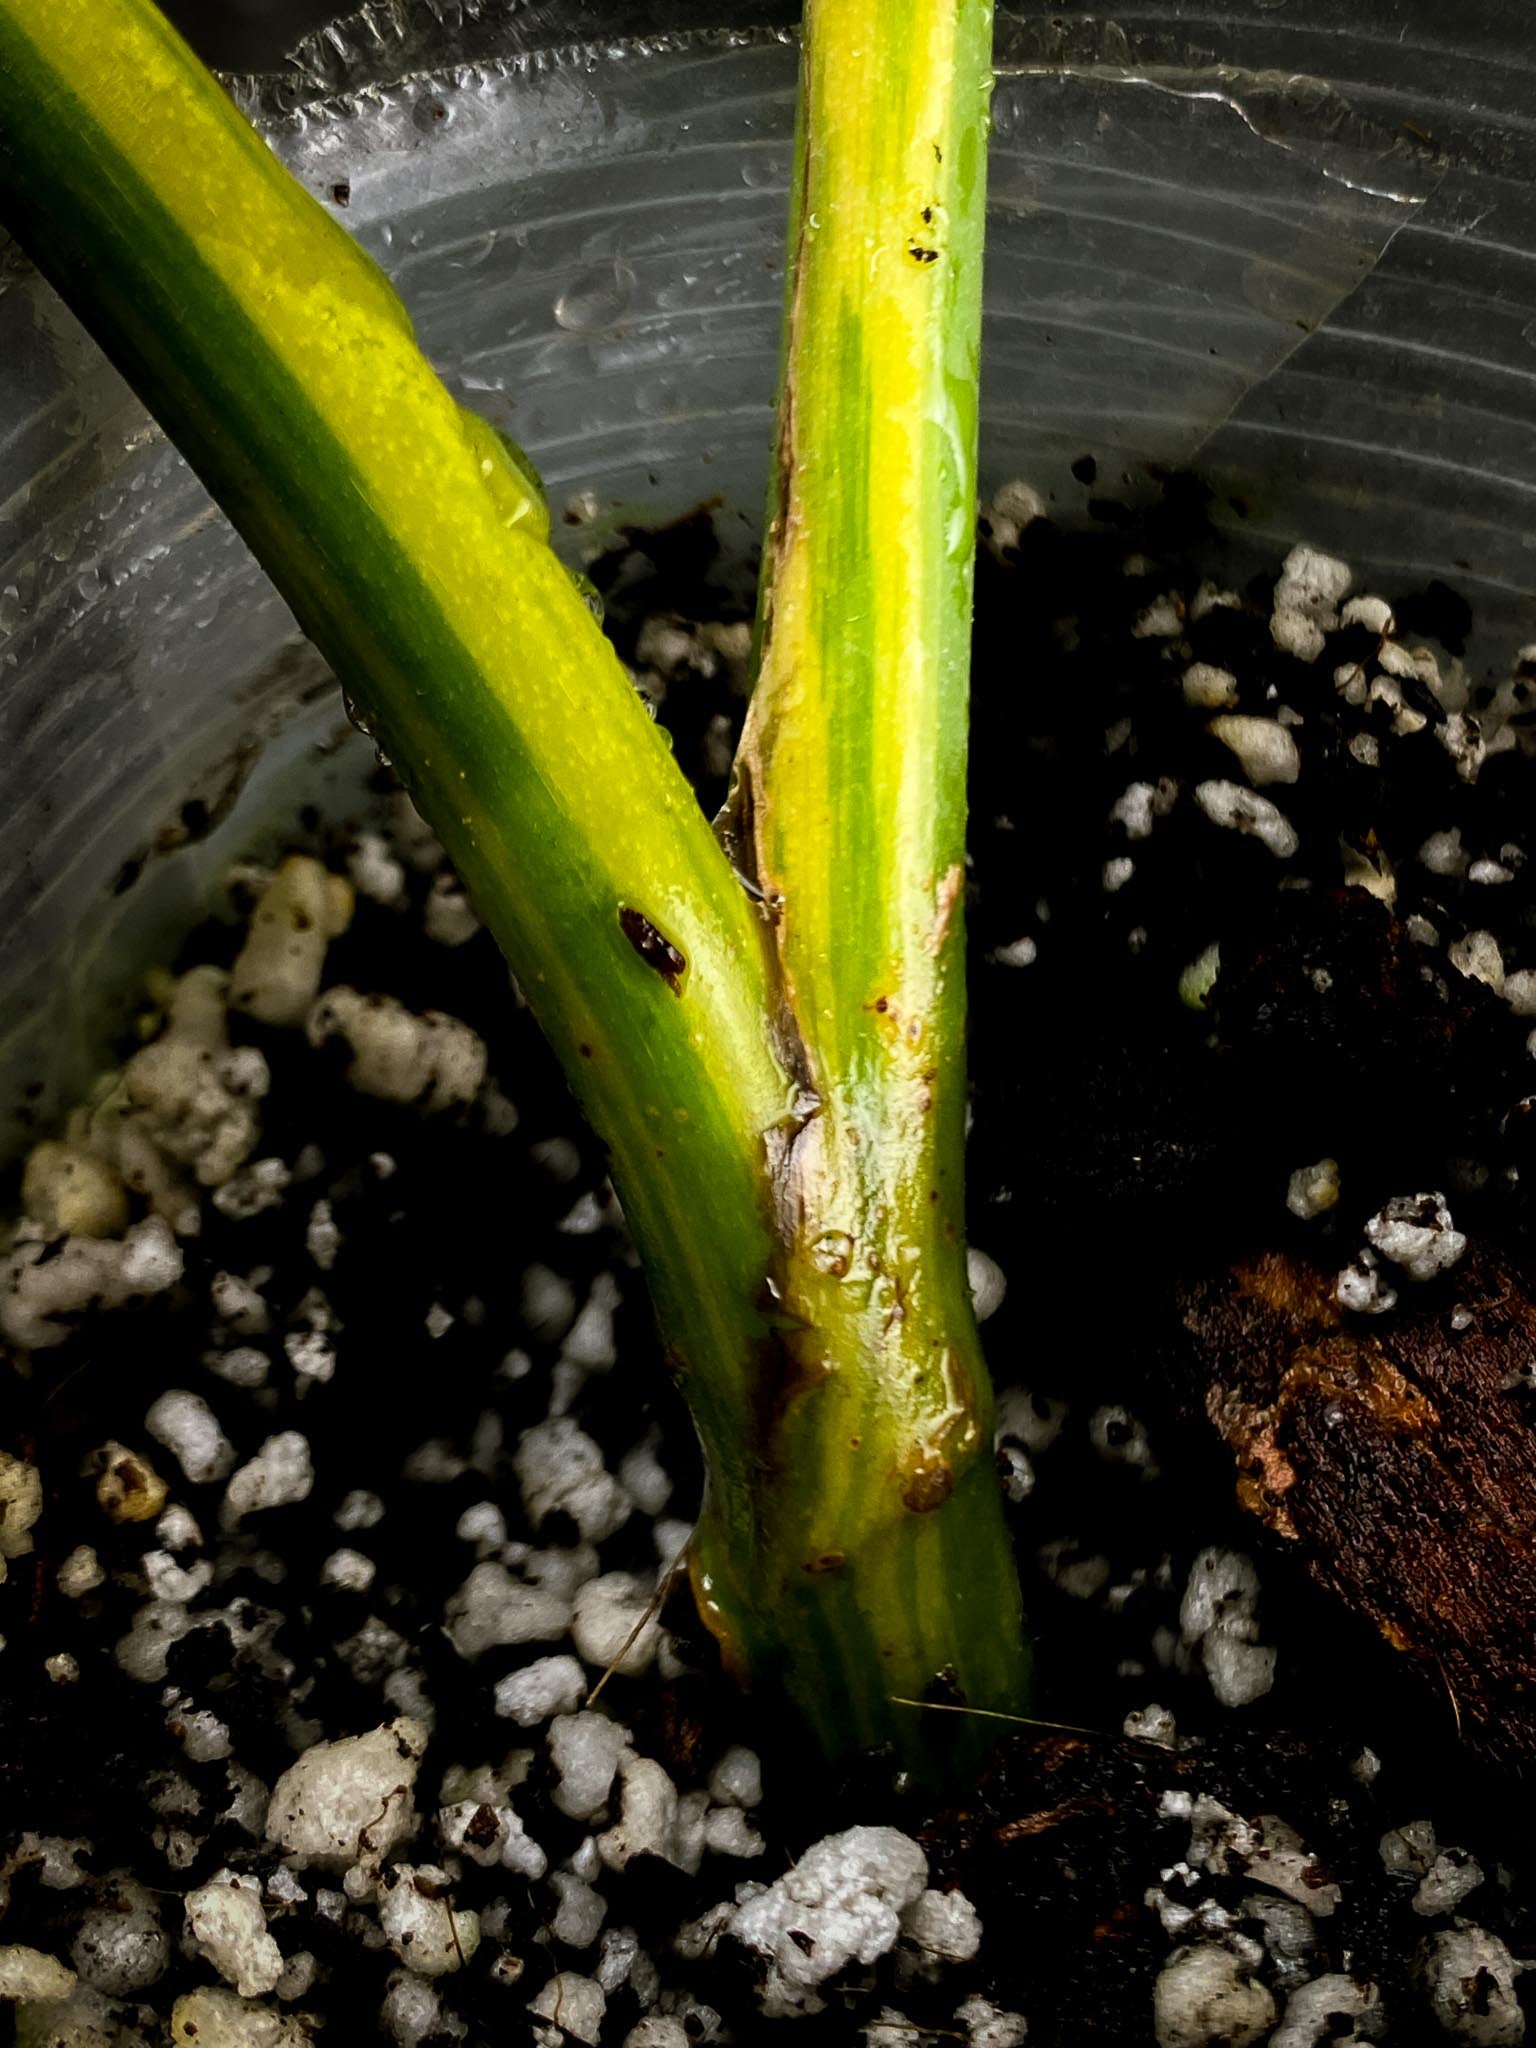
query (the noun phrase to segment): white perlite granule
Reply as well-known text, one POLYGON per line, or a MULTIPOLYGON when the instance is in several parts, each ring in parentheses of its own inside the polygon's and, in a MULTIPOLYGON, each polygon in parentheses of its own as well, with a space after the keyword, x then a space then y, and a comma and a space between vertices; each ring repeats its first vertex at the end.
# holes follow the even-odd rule
POLYGON ((765 1891, 737 1906, 727 1925, 734 1938, 766 1959, 769 1967, 762 1992, 764 2014, 771 2018, 817 2013, 825 2007, 815 1988, 854 1961, 868 1965, 892 1948, 899 1937, 902 1913, 924 1893, 928 1861, 921 1847, 908 1836, 890 1827, 855 1827, 815 1844, 799 1862, 765 1891))
POLYGON ((475 916, 463 887, 452 873, 445 871, 434 877, 423 912, 423 927, 429 940, 453 950, 468 942, 480 929, 479 920, 475 916))
POLYGON ((126 1191, 120 1176, 109 1163, 76 1146, 48 1139, 33 1147, 25 1163, 22 1187, 22 1212, 42 1225, 48 1236, 110 1237, 123 1231, 130 1217, 126 1191))
POLYGON ((1493 933, 1477 928, 1451 944, 1447 950, 1449 961, 1463 976, 1481 981, 1498 995, 1502 995, 1505 983, 1505 967, 1500 947, 1493 933))
POLYGON ((566 2048, 571 2039, 583 2044, 585 2048, 596 2048, 606 2010, 606 1997, 601 1987, 594 1979, 572 1972, 561 1972, 554 1976, 528 2005, 527 2009, 533 2016, 552 2022, 550 2026, 533 2030, 541 2048, 566 2048))
POLYGON ((1157 1703, 1152 1703, 1144 1708, 1130 1710, 1123 1719, 1122 1732, 1127 1740, 1148 1743, 1171 1750, 1177 1747, 1177 1721, 1172 1711, 1157 1703))
POLYGON ((621 1758, 629 1748, 628 1732, 599 1712, 590 1710, 559 1717, 552 1723, 549 1735, 550 1756, 559 1778, 553 1794, 554 1804, 572 1819, 591 1819, 604 1809, 621 1758))
POLYGON ((1338 624, 1338 607, 1348 595, 1354 573, 1346 562, 1305 544, 1297 544, 1286 556, 1274 595, 1275 612, 1295 611, 1315 620, 1330 632, 1338 624))
POLYGON ((352 887, 310 856, 294 855, 284 861, 265 889, 251 918, 248 937, 231 973, 228 992, 229 1006, 271 1025, 293 1028, 302 1022, 319 989, 327 947, 350 923, 353 905, 352 887))
POLYGON ((145 1415, 145 1427, 150 1436, 170 1450, 177 1459, 187 1479, 194 1484, 207 1484, 226 1478, 234 1466, 236 1454, 209 1405, 201 1396, 187 1390, 171 1389, 157 1398, 145 1415))
POLYGON ((1460 827, 1456 827, 1431 834, 1420 846, 1417 858, 1430 872, 1443 877, 1457 877, 1468 872, 1469 856, 1462 844, 1460 827))
POLYGON ((399 2048, 421 2048, 421 2043, 463 2039, 466 2031, 461 2020, 456 2023, 444 2010, 441 1998, 434 1982, 408 1969, 399 1969, 391 1975, 380 2009, 380 2025, 399 2048))
MULTIPOLYGON (((684 1826, 684 1806, 667 1771, 658 1761, 629 1752, 620 1761, 621 1791, 619 1821, 598 1838, 599 1856, 609 1869, 622 1870, 636 1856, 649 1855, 684 1869, 697 1869, 702 1845, 702 1830, 696 1840, 692 1826, 684 1826)), ((690 1799, 687 1820, 692 1823, 696 1801, 690 1799)))
POLYGON ((1464 1899, 1483 1884, 1485 1875, 1480 1865, 1467 1851, 1451 1848, 1438 1854, 1418 1885, 1411 1902, 1414 1912, 1426 1918, 1434 1918, 1457 1910, 1464 1899))
POLYGON ((77 1983, 75 1973, 55 1958, 34 1948, 22 1945, 0 1946, 0 2001, 30 2002, 59 2000, 68 1996, 77 1983))
POLYGON ((1181 634, 1184 622, 1182 606, 1179 600, 1169 594, 1155 600, 1138 614, 1131 628, 1133 638, 1154 638, 1175 639, 1181 634))
POLYGON ((524 1431, 512 1461, 532 1526, 538 1529, 549 1514, 562 1510, 572 1518, 585 1542, 602 1542, 628 1519, 632 1505, 620 1484, 606 1469, 601 1449, 570 1417, 556 1417, 524 1431))
POLYGON ((202 1593, 212 1581, 214 1566, 211 1560, 204 1559, 188 1567, 182 1567, 164 1550, 154 1550, 143 1553, 140 1563, 151 1594, 158 1600, 173 1604, 185 1605, 202 1593))
POLYGON ((242 1998, 260 1997, 275 1988, 283 1972, 284 1960, 278 1945, 267 1930, 258 1878, 238 1875, 227 1868, 216 1873, 208 1883, 188 1893, 185 1902, 187 1925, 198 1949, 242 1998))
POLYGON ((1154 1986, 1153 2009, 1154 2033, 1159 2048, 1254 2048, 1264 2038, 1277 2019, 1273 1996, 1229 1948, 1212 1942, 1179 1949, 1161 1971, 1154 1986))
POLYGON ((1309 1220, 1337 1205, 1340 1191, 1338 1162, 1331 1158, 1323 1158, 1314 1164, 1296 1169, 1289 1177, 1286 1202, 1291 1214, 1302 1220, 1309 1220))
MULTIPOLYGON (((1285 1897, 1319 1919, 1335 1913, 1343 1895, 1338 1884, 1330 1881, 1295 1829, 1279 1815, 1259 1814, 1250 1819, 1234 1813, 1208 1794, 1199 1794, 1189 1803, 1190 1843, 1185 1860, 1188 1868, 1223 1879, 1240 1870, 1247 1879, 1285 1897)), ((1165 1798, 1165 1810, 1174 1818, 1165 1798)))
POLYGON ((981 1948, 982 1923, 974 1905, 962 1892, 926 1889, 901 1914, 901 1940, 933 1962, 954 1963, 972 1960, 981 1948))
POLYGON ((1455 1229, 1444 1195, 1434 1191, 1390 1199, 1365 1225, 1365 1235, 1372 1249, 1401 1268, 1410 1279, 1424 1283, 1454 1265, 1466 1252, 1466 1235, 1455 1229))
POLYGON ((1343 626, 1359 626, 1368 631, 1383 635, 1392 632, 1394 625, 1394 615, 1390 605, 1383 597, 1367 594, 1361 594, 1348 600, 1341 608, 1340 621, 1343 626))
MULTIPOLYGON (((177 2000, 172 2012, 170 2038, 177 2048, 312 2048, 318 2024, 304 2013, 285 2014, 263 2004, 242 2000, 236 1993, 220 1988, 199 1989, 177 2000)), ((84 2035, 77 2048, 95 2048, 94 2038, 84 2035)))
MULTIPOLYGON (((59 1565, 57 1576, 60 1591, 66 1598, 78 1599, 95 1590, 104 1583, 105 1575, 94 1549, 86 1545, 80 1545, 71 1551, 59 1565)), ((3 1545, 0 1545, 0 1565, 3 1565, 3 1545)))
POLYGON ((171 1938, 161 1922, 158 1900, 145 1886, 119 1875, 99 1894, 97 1902, 83 1915, 69 1957, 82 1982, 109 1997, 128 1997, 144 1992, 164 1975, 171 1957, 171 1938))
POLYGON ((321 1583, 357 1593, 366 1592, 374 1580, 376 1568, 372 1560, 355 1549, 344 1546, 329 1554, 322 1566, 320 1574, 321 1583))
POLYGON ((298 1431, 286 1431, 267 1438, 254 1458, 236 1471, 227 1486, 220 1514, 221 1524, 226 1530, 234 1528, 244 1517, 252 1513, 304 1501, 311 1491, 314 1476, 308 1439, 298 1431))
POLYGON ((318 1049, 334 1036, 342 1038, 354 1055, 347 1069, 347 1082, 359 1093, 416 1107, 426 1114, 439 1114, 472 1103, 487 1077, 487 1052, 483 1040, 463 1021, 433 1010, 416 1016, 394 997, 339 986, 326 990, 309 1011, 304 1024, 310 1044, 318 1049))
POLYGON ((209 1353, 204 1360, 208 1368, 226 1382, 237 1387, 248 1389, 262 1385, 268 1378, 270 1362, 264 1352, 254 1346, 240 1345, 221 1353, 209 1353))
POLYGON ((358 833, 347 853, 348 875, 356 892, 385 907, 398 903, 404 894, 405 882, 404 868, 390 853, 387 840, 377 832, 363 831, 358 833))
POLYGON ((1166 776, 1156 784, 1140 781, 1129 784, 1111 808, 1109 819, 1122 825, 1128 840, 1137 841, 1150 837, 1157 819, 1169 813, 1177 800, 1178 784, 1166 776))
POLYGON ((385 1511, 384 1504, 376 1494, 363 1489, 354 1489, 346 1495, 335 1511, 332 1518, 338 1528, 347 1533, 354 1533, 374 1527, 383 1519, 385 1511))
POLYGON ((1386 1283, 1373 1253, 1364 1252, 1358 1260, 1340 1271, 1335 1281, 1335 1297, 1343 1308, 1353 1313, 1374 1315, 1390 1311, 1396 1304, 1398 1298, 1396 1290, 1386 1283))
POLYGON ((1235 755, 1250 783, 1256 788, 1271 784, 1294 784, 1301 770, 1299 752, 1291 732, 1276 720, 1249 716, 1227 715, 1214 718, 1208 723, 1208 732, 1235 755))
MULTIPOLYGON (((32 1529, 43 1509, 43 1488, 41 1474, 35 1466, 8 1453, 0 1452, 0 1583, 4 1582, 8 1560, 29 1554, 33 1547, 32 1529)), ((99 1574, 94 1583, 101 1583, 99 1574)))
POLYGON ((504 1513, 493 1501, 481 1501, 464 1510, 455 1526, 455 1533, 461 1541, 474 1542, 481 1557, 501 1550, 507 1544, 508 1534, 504 1513))
POLYGON ((450 1882, 447 1873, 435 1865, 398 1865, 386 1870, 380 1881, 379 1925, 400 1961, 425 1977, 434 1977, 460 1969, 471 1959, 479 1945, 481 1934, 480 1917, 474 1912, 453 1910, 448 1895, 450 1882))
POLYGON ((589 1371, 608 1371, 617 1361, 613 1322, 614 1313, 621 1303, 620 1292, 612 1274, 603 1273, 594 1280, 587 1299, 566 1336, 562 1348, 562 1358, 589 1371))
POLYGON ((366 1734, 313 1745, 280 1777, 271 1795, 264 1834, 298 1862, 341 1871, 360 1861, 380 1862, 412 1834, 416 1821, 412 1790, 428 1735, 421 1722, 403 1717, 366 1734))
POLYGON ((1185 702, 1195 709, 1222 710, 1235 706, 1238 701, 1238 687, 1236 678, 1229 670, 1198 661, 1187 668, 1182 679, 1182 690, 1185 702))
POLYGON ((760 1759, 755 1752, 737 1744, 723 1754, 711 1772, 708 1783, 710 1797, 718 1804, 750 1809, 761 1803, 763 1791, 760 1759))
POLYGON ((639 2021, 624 2037, 622 2048, 692 2048, 692 2043, 681 2018, 671 2014, 651 2014, 639 2021))
POLYGON ((994 1259, 976 1247, 967 1247, 967 1280, 977 1321, 985 1322, 1000 1309, 1007 1292, 1007 1276, 994 1259))
POLYGON ((580 1588, 575 1597, 571 1633, 579 1656, 596 1669, 627 1677, 641 1676, 654 1662, 663 1637, 653 1611, 656 1604, 655 1587, 646 1580, 628 1572, 615 1572, 596 1577, 580 1588))
POLYGON ((1514 1983, 1519 1969, 1505 1944, 1494 1934, 1476 1925, 1463 1925, 1431 1935, 1420 1949, 1415 1974, 1435 2019, 1449 2039, 1476 2048, 1515 2048, 1526 2039, 1526 2022, 1514 1983))
POLYGON ((954 2019, 966 2029, 967 2048, 1024 2048, 1028 2032, 1027 2022, 1022 2015, 998 2007, 982 1995, 974 1994, 963 2001, 956 2009, 954 2019))
POLYGON ((749 1822, 745 1813, 737 1807, 714 1807, 703 1816, 703 1845, 708 1854, 750 1859, 762 1854, 766 1846, 763 1837, 749 1822))
POLYGON ((1023 480, 1015 479, 999 486, 983 518, 983 531, 994 552, 1000 553, 1005 549, 1016 545, 1021 531, 1034 522, 1049 517, 1047 502, 1036 489, 1023 480))
POLYGON ((489 1559, 477 1564, 447 1603, 445 1614, 448 1633, 461 1657, 472 1660, 491 1649, 535 1641, 555 1641, 565 1636, 571 1625, 572 1603, 560 1590, 530 1586, 514 1578, 503 1564, 489 1559))
POLYGON ((26 1225, 18 1232, 15 1247, 0 1259, 0 1333, 23 1350, 47 1348, 62 1343, 69 1334, 70 1320, 91 1308, 113 1308, 174 1287, 183 1274, 183 1255, 164 1219, 154 1214, 131 1226, 121 1238, 68 1237, 51 1244, 45 1237, 24 1235, 26 1225))
POLYGON ((548 1869, 548 1857, 540 1845, 528 1835, 521 1820, 507 1800, 504 1780, 479 1781, 472 1789, 480 1796, 466 1797, 438 1809, 437 1828, 444 1845, 486 1868, 501 1866, 529 1878, 541 1878, 548 1869))
POLYGON ((1298 850, 1299 838, 1294 828, 1273 802, 1234 782, 1214 780, 1197 784, 1194 794, 1197 804, 1212 823, 1256 839, 1277 858, 1288 858, 1298 850))
MULTIPOLYGON (((1339 2019, 1354 2020, 1377 2012, 1381 2000, 1374 1984, 1361 1985, 1341 1974, 1328 1974, 1298 1986, 1289 1996, 1281 2024, 1270 2038, 1269 2048, 1316 2048, 1340 2038, 1332 2023, 1339 2019)), ((1362 2034, 1353 2031, 1345 2038, 1350 2041, 1376 2038, 1373 2028, 1362 2034)))
POLYGON ((606 1901, 597 1890, 574 1871, 556 1871, 549 1881, 559 1903, 550 1924, 555 1938, 569 1948, 589 1948, 597 1938, 607 1911, 606 1901))
POLYGON ((660 1462, 656 1454, 655 1431, 633 1446, 620 1461, 618 1475, 620 1482, 638 1510, 644 1515, 654 1518, 662 1515, 673 1492, 673 1478, 660 1462))
POLYGON ((1299 609, 1277 607, 1271 618, 1270 627, 1272 639, 1278 649, 1308 664, 1315 662, 1322 653, 1326 644, 1324 630, 1318 622, 1299 609))
POLYGON ((1212 1547, 1201 1552, 1193 1562, 1180 1610, 1180 1628, 1185 1642, 1198 1646, 1213 1692, 1222 1705, 1234 1708, 1249 1704, 1272 1688, 1277 1660, 1277 1650, 1257 1642, 1258 1577, 1251 1560, 1242 1554, 1212 1547))
POLYGON ((588 1686, 586 1675, 577 1659, 568 1655, 555 1655, 536 1660, 498 1680, 494 1691, 495 1712, 525 1728, 534 1727, 556 1715, 570 1715, 579 1706, 588 1686))

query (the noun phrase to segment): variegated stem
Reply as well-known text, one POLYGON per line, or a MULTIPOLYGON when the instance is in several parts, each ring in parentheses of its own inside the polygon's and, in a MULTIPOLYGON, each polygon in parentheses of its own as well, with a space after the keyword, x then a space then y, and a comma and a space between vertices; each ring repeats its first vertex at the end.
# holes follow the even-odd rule
MULTIPOLYGON (((772 1163, 779 1244, 774 1273, 786 1370, 758 1426, 766 1467, 755 1547, 705 1529, 700 1553, 725 1638, 751 1636, 754 1615, 773 1614, 805 1708, 874 1740, 892 1731, 891 1693, 1016 1709, 1025 1684, 1016 1580, 992 1467, 990 1389, 965 1280, 963 1216, 965 780, 991 0, 807 0, 777 453, 760 604, 760 667, 725 829, 771 909, 781 997, 780 1041, 804 1093, 772 1163)), ((953 1739, 949 1717, 930 1716, 934 1743, 953 1739)))

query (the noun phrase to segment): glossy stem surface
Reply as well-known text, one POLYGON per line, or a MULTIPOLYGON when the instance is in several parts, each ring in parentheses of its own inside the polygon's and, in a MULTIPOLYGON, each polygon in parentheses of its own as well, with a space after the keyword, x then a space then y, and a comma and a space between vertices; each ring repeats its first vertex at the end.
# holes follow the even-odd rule
MULTIPOLYGON (((892 1693, 1016 1711, 1026 1687, 1017 1584, 992 1466, 992 1397, 966 1285, 963 1212, 965 784, 991 7, 986 0, 908 0, 897 21, 887 0, 810 0, 806 8, 778 435, 759 613, 760 668, 724 830, 771 909, 785 1052, 804 1095, 771 1160, 778 1239, 774 1278, 786 1371, 758 1431, 766 1462, 756 1550, 707 1524, 700 1544, 725 1637, 750 1637, 754 1614, 786 1615, 792 1690, 824 1724, 852 1719, 862 1741, 893 1732, 892 1693), (732 1561, 751 1557, 755 1577, 732 1576, 732 1561)), ((937 1746, 955 1740, 964 1718, 929 1716, 937 1746)))
POLYGON ((772 1246, 762 1135, 782 1120, 794 1093, 767 1032, 774 972, 763 924, 587 604, 548 545, 548 515, 529 469, 484 421, 460 408, 420 353, 405 308, 373 261, 285 170, 148 0, 4 0, 0 7, 0 215, 153 410, 252 547, 454 858, 611 1156, 615 1181, 643 1253, 667 1342, 708 1441, 748 1459, 736 1436, 756 1390, 756 1356, 769 1337, 761 1306, 772 1246))

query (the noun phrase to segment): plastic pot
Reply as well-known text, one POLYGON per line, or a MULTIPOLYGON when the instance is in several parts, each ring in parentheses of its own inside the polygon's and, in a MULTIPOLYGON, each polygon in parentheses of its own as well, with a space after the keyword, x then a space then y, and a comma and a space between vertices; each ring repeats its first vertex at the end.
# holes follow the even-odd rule
MULTIPOLYGON (((1144 492, 1160 467, 1191 467, 1207 480, 1238 567, 1301 536, 1348 554, 1370 586, 1394 591, 1443 576, 1472 599, 1489 664, 1529 637, 1536 562, 1536 134, 1528 115, 1532 65, 1521 12, 1484 0, 1449 11, 1421 0, 1255 0, 1248 20, 1194 4, 1130 0, 1112 26, 1072 6, 1000 18, 983 403, 984 478, 1027 477, 1069 518, 1089 517, 1092 499, 1144 492)), ((389 269, 452 387, 532 451, 577 554, 628 517, 664 518, 712 501, 727 548, 745 565, 758 523, 773 400, 795 60, 791 6, 411 6, 400 0, 312 40, 284 75, 234 85, 274 147, 389 269)), ((352 805, 372 755, 343 725, 335 692, 245 550, 81 331, 11 249, 0 251, 0 1143, 78 1091, 128 1002, 136 971, 202 910, 221 865, 310 802, 332 812, 352 805)))

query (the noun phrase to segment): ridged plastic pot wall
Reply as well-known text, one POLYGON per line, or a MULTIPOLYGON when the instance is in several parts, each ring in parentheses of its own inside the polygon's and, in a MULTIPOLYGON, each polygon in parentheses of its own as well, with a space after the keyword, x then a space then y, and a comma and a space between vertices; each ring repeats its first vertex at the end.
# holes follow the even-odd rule
MULTIPOLYGON (((1109 24, 1072 6, 999 19, 981 459, 989 483, 1023 475, 1075 520, 1098 498, 1141 494, 1169 467, 1202 475, 1236 563, 1301 536, 1348 553, 1370 586, 1398 590, 1440 575, 1472 599, 1490 664, 1536 634, 1536 131, 1529 118, 1534 68, 1524 10, 1487 1, 1251 0, 1244 11, 1132 0, 1109 24)), ((791 7, 503 3, 498 7, 383 7, 313 41, 284 77, 235 84, 274 148, 379 257, 451 385, 535 456, 575 554, 626 518, 665 518, 710 501, 726 548, 746 562, 759 521, 773 398, 795 63, 791 7)), ((144 963, 199 913, 224 862, 309 801, 333 810, 353 804, 372 757, 253 562, 122 384, 13 250, 0 249, 0 1108, 43 1115, 81 1086, 144 963)))

